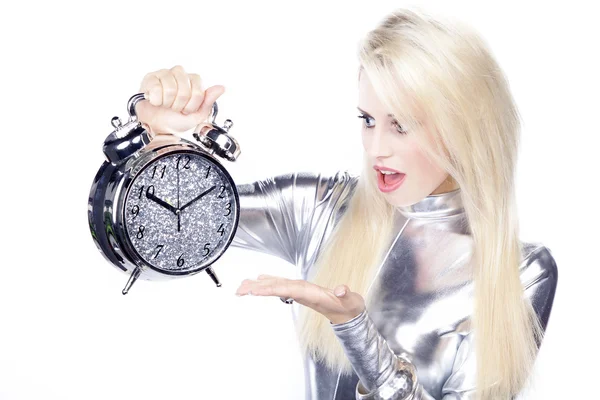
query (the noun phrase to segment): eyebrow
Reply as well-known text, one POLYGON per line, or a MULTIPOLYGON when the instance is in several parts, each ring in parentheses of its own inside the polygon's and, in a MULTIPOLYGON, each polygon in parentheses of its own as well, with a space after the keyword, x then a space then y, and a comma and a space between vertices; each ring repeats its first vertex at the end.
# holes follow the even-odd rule
MULTIPOLYGON (((372 116, 372 115, 363 110, 359 107, 357 107, 358 110, 364 114, 372 118, 375 118, 373 117, 372 116)), ((387 116, 394 118, 394 115, 392 114, 387 114, 387 116)))

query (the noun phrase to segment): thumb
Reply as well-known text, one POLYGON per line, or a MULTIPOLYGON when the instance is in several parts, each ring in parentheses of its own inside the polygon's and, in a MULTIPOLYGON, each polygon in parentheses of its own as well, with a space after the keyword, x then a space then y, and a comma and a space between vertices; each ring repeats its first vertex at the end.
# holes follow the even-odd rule
POLYGON ((337 285, 333 291, 335 296, 339 298, 343 303, 345 307, 349 310, 353 310, 353 314, 357 315, 363 311, 366 307, 365 302, 363 298, 360 294, 356 292, 352 292, 347 285, 337 285))
POLYGON ((349 291, 349 290, 348 286, 344 285, 338 285, 334 290, 334 294, 338 297, 342 297, 346 295, 349 291))
POLYGON ((216 100, 225 92, 225 87, 221 85, 216 85, 206 89, 205 94, 202 105, 199 107, 198 111, 194 113, 195 117, 199 118, 198 123, 204 122, 211 114, 213 105, 216 100))

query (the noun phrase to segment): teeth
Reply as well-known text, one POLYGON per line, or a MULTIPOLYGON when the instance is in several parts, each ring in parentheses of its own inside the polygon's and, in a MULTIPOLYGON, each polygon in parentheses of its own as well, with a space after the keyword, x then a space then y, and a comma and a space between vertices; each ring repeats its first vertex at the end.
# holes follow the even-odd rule
POLYGON ((383 174, 396 174, 396 172, 387 171, 383 171, 381 170, 379 171, 383 174))

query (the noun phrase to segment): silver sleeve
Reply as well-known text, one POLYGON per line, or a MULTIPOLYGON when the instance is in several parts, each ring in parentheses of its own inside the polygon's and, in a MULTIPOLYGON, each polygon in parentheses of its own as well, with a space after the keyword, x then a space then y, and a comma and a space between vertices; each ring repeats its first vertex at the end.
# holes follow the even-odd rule
MULTIPOLYGON (((426 391, 418 381, 416 365, 411 361, 410 355, 403 351, 397 354, 390 349, 385 340, 379 332, 365 309, 362 313, 350 320, 339 324, 330 323, 359 379, 355 392, 357 400, 387 399, 392 400, 431 400, 435 398, 426 391)), ((530 299, 545 332, 549 318, 557 283, 557 266, 548 247, 540 246, 529 255, 525 262, 528 263, 527 276, 521 276, 526 296, 530 299)), ((442 400, 466 400, 475 399, 476 371, 475 334, 471 331, 461 341, 458 347, 451 373, 442 388, 442 400)))
POLYGON ((308 248, 314 248, 315 241, 325 234, 332 226, 331 214, 341 209, 341 201, 357 178, 346 171, 338 171, 334 174, 327 174, 308 172, 296 172, 279 175, 244 184, 237 185, 240 203, 240 216, 237 230, 231 245, 235 247, 244 248, 274 255, 296 266, 302 258, 306 259, 308 248))
POLYGON ((330 323, 334 332, 339 340, 359 379, 355 392, 357 400, 408 399, 427 399, 433 397, 423 397, 423 389, 418 380, 416 368, 405 353, 395 354, 389 347, 386 341, 378 331, 365 308, 359 315, 346 322, 336 324, 330 323))

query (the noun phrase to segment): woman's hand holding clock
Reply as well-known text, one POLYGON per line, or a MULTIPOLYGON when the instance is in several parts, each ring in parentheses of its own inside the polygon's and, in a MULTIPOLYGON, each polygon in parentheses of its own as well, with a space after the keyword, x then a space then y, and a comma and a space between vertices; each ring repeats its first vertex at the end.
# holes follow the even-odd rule
POLYGON ((165 133, 180 134, 206 121, 212 110, 213 103, 224 93, 225 89, 223 85, 214 85, 205 90, 203 86, 201 77, 197 74, 185 72, 182 66, 177 65, 169 69, 163 69, 146 74, 141 83, 139 92, 144 94, 146 101, 139 102, 136 106, 136 113, 139 120, 150 128, 150 132, 155 135, 165 133))
MULTIPOLYGON (((219 126, 206 120, 216 109, 216 100, 225 90, 220 84, 204 90, 199 74, 186 74, 181 65, 145 74, 138 92, 128 100, 129 121, 125 124, 116 116, 110 121, 115 129, 104 141, 103 151, 107 159, 97 173, 90 191, 88 220, 93 239, 107 259, 119 269, 131 273, 122 294, 126 294, 134 282, 140 277, 153 280, 191 275, 205 270, 215 283, 221 285, 211 266, 221 256, 231 243, 238 225, 240 211, 239 198, 235 182, 218 157, 234 162, 239 154, 239 147, 234 138, 217 130, 219 126), (202 125, 208 138, 199 144, 177 136, 198 125, 202 125), (170 215, 177 215, 177 225, 170 215), (219 138, 226 138, 226 143, 218 142, 219 138), (114 205, 107 210, 105 204, 114 205)), ((232 120, 227 120, 225 132, 232 126, 232 120)))

